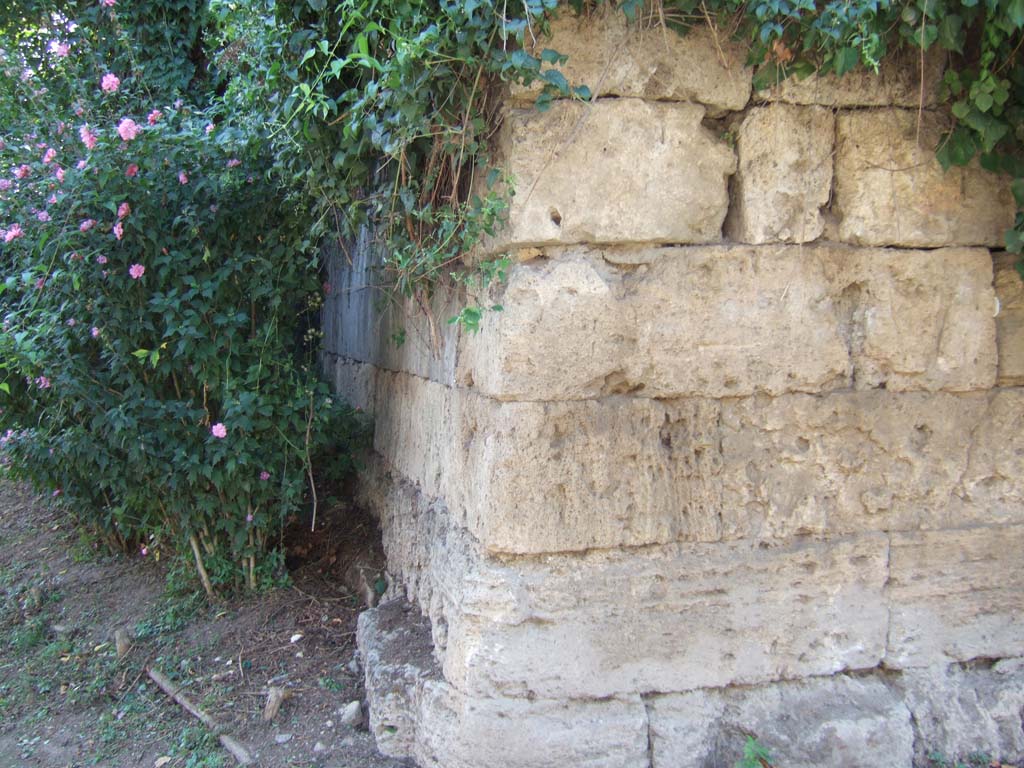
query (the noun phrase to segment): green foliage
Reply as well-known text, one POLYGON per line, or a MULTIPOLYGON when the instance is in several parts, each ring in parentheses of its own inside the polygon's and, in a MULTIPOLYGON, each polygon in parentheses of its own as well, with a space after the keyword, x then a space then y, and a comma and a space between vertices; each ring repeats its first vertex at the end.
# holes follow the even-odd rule
POLYGON ((214 584, 270 583, 281 555, 270 554, 285 517, 301 508, 314 457, 332 443, 337 454, 336 433, 356 441, 364 434, 315 374, 316 324, 323 298, 309 213, 285 197, 261 122, 222 119, 214 86, 196 96, 200 20, 206 20, 199 2, 138 2, 127 11, 90 2, 75 22, 42 13, 32 25, 1 24, 5 89, 0 105, 0 168, 6 169, 0 199, 2 283, 0 287, 0 424, 4 448, 16 475, 30 479, 124 547, 155 556, 168 547, 202 559, 214 584), (178 15, 191 8, 196 18, 181 22, 178 15))
POLYGON ((771 768, 772 764, 772 759, 768 750, 753 737, 748 736, 744 745, 743 755, 739 761, 735 764, 735 768, 771 768))

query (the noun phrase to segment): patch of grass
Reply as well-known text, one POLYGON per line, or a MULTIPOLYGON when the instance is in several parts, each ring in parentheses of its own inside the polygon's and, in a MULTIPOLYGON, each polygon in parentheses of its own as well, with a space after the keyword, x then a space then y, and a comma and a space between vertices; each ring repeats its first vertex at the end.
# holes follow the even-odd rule
POLYGON ((135 627, 135 636, 139 642, 179 632, 188 625, 206 603, 205 597, 201 593, 193 592, 186 594, 168 594, 157 604, 151 608, 145 618, 138 622, 135 627))

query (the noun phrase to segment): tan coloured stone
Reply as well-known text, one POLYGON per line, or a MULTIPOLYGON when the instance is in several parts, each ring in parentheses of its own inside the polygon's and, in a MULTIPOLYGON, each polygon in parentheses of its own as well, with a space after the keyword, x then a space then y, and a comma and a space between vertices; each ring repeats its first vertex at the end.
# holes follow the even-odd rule
POLYGON ((324 353, 323 360, 324 367, 332 382, 334 391, 347 403, 354 408, 358 408, 367 413, 373 414, 375 407, 376 379, 377 369, 371 365, 324 353))
POLYGON ((704 108, 694 104, 650 102, 626 98, 586 103, 557 101, 548 111, 514 110, 506 116, 500 136, 499 162, 514 179, 515 187, 506 227, 481 248, 491 254, 525 246, 586 242, 600 243, 639 242, 699 243, 719 240, 728 205, 727 182, 737 163, 732 150, 703 126, 704 108))
POLYGON ((648 768, 646 715, 639 695, 598 701, 570 701, 534 699, 490 698, 464 696, 445 682, 429 682, 424 685, 416 756, 418 765, 424 768, 536 768, 540 766, 570 766, 582 768, 648 768))
POLYGON ((1005 386, 1024 384, 1024 283, 1016 266, 1021 257, 1013 254, 1002 254, 995 259, 995 289, 999 304, 996 320, 996 331, 999 361, 998 368, 998 383, 1005 386))
POLYGON ((891 624, 885 657, 885 665, 896 668, 919 667, 978 658, 995 658, 1024 655, 1024 526, 1005 525, 954 531, 936 531, 892 534, 888 596, 891 606, 891 624))
POLYGON ((746 243, 792 242, 801 243, 817 240, 825 228, 821 210, 829 203, 832 187, 834 116, 831 110, 819 107, 800 107, 783 104, 775 104, 767 107, 750 109, 737 131, 738 168, 733 185, 733 204, 726 222, 726 232, 731 239, 746 243))
POLYGON ((604 697, 638 691, 678 691, 791 678, 876 666, 884 650, 888 614, 883 595, 889 539, 882 533, 848 538, 774 543, 742 542, 672 545, 625 551, 602 551, 574 557, 556 556, 503 562, 466 551, 465 538, 449 537, 443 560, 431 562, 446 603, 447 641, 443 658, 444 676, 457 688, 472 695, 533 696, 562 699, 604 697))
POLYGON ((734 766, 740 764, 746 739, 752 735, 768 750, 773 764, 790 768, 820 768, 825 765, 846 768, 878 768, 882 766, 910 768, 913 759, 914 737, 909 711, 898 696, 877 679, 839 676, 745 688, 699 691, 691 693, 652 697, 648 704, 652 749, 651 768, 704 768, 708 766, 734 766))
MULTIPOLYGON (((695 28, 683 36, 653 24, 655 20, 645 19, 630 25, 621 10, 600 6, 583 18, 568 13, 551 22, 550 35, 528 46, 537 58, 545 48, 568 56, 568 60, 557 67, 573 86, 587 85, 594 97, 609 96, 635 97, 657 100, 691 101, 706 105, 712 113, 743 109, 750 96, 752 71, 744 65, 747 50, 723 34, 714 34, 705 27, 695 28)), ((536 80, 531 86, 512 86, 512 98, 533 100, 540 91, 542 83, 536 80)))
POLYGON ((978 245, 1001 246, 1006 229, 1014 222, 1015 204, 1006 178, 990 174, 974 163, 964 168, 951 168, 944 173, 934 154, 946 125, 944 116, 930 112, 920 113, 920 137, 918 133, 919 113, 912 110, 882 109, 840 113, 837 119, 837 148, 834 209, 840 217, 839 232, 841 240, 862 245, 933 247, 956 245, 978 245))
POLYGON ((934 49, 922 59, 918 54, 895 57, 887 56, 880 66, 877 74, 861 66, 839 78, 833 74, 812 75, 801 80, 794 77, 763 91, 755 92, 754 99, 776 101, 805 105, 820 105, 832 107, 879 107, 892 106, 913 108, 928 107, 934 104, 945 66, 941 52, 934 49), (925 82, 922 87, 922 70, 925 82))
POLYGON ((750 399, 661 401, 615 397, 583 402, 501 403, 408 376, 380 373, 377 402, 404 404, 377 414, 375 446, 393 468, 431 497, 445 500, 459 526, 464 524, 488 551, 524 554, 688 541, 958 527, 994 521, 1024 524, 1024 390, 1003 390, 998 395, 902 394, 879 390, 750 399))
POLYGON ((991 260, 986 250, 899 251, 826 245, 805 247, 722 246, 614 249, 572 248, 549 251, 552 257, 514 266, 502 293, 491 297, 505 306, 475 336, 463 337, 457 380, 495 398, 526 400, 586 399, 620 392, 658 398, 689 396, 722 397, 884 385, 893 390, 973 390, 993 386, 996 364, 991 260))

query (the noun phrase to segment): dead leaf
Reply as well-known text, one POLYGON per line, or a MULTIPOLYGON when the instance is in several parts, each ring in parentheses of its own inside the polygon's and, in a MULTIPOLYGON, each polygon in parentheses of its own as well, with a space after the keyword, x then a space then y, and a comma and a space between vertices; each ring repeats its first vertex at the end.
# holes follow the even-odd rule
POLYGON ((154 768, 161 768, 171 762, 172 757, 168 756, 160 756, 154 763, 154 768))

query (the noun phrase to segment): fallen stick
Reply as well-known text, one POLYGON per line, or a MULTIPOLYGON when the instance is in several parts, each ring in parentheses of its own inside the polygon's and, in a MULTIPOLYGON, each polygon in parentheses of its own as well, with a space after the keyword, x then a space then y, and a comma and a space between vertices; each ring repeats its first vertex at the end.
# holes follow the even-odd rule
POLYGON ((212 732, 217 735, 221 744, 236 760, 242 766, 252 765, 253 760, 248 750, 228 734, 222 733, 222 728, 213 717, 200 708, 184 695, 177 686, 158 670, 151 668, 147 668, 148 675, 164 692, 189 713, 199 720, 212 732))

